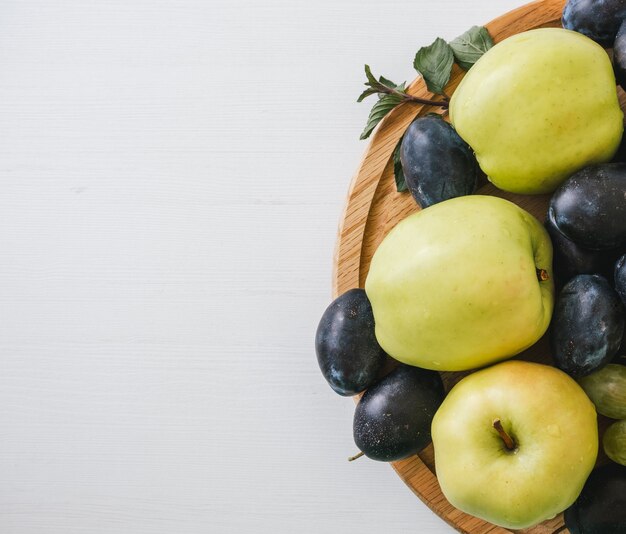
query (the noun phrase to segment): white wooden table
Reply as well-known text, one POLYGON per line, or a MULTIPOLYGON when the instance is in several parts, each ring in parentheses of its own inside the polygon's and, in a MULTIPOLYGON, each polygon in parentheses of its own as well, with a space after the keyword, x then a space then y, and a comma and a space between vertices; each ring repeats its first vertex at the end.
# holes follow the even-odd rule
POLYGON ((416 50, 439 36, 451 38, 518 5, 519 1, 322 0, 5 0, 0 3, 0 530, 1 534, 186 533, 444 533, 453 532, 402 484, 388 466, 365 459, 350 464, 345 459, 353 453, 351 400, 334 395, 319 373, 312 342, 321 312, 330 301, 331 266, 335 235, 349 183, 366 144, 358 140, 371 103, 356 104, 366 61, 376 73, 400 81, 416 76, 411 64, 416 50))

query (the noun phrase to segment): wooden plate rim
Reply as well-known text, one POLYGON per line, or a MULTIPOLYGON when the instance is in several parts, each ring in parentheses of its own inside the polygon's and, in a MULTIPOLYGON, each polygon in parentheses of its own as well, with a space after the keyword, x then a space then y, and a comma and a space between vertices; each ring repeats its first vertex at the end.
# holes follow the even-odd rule
MULTIPOLYGON (((410 103, 398 106, 381 122, 373 134, 350 185, 344 210, 340 222, 334 255, 332 285, 334 298, 355 287, 360 287, 362 247, 366 230, 366 226, 376 193, 393 151, 402 134, 415 117, 437 109, 432 107, 410 103)), ((515 532, 499 527, 463 513, 449 504, 442 493, 435 475, 419 457, 414 457, 391 464, 396 473, 426 505, 449 524, 460 532, 468 534, 503 534, 515 532)), ((489 22, 485 25, 496 42, 516 33, 545 25, 552 25, 559 20, 566 0, 538 0, 515 9, 489 22)), ((563 525, 562 516, 558 517, 534 528, 522 531, 526 533, 550 533, 563 525)), ((422 79, 418 78, 410 84, 408 91, 413 95, 425 98, 437 98, 428 92, 422 79)), ((447 91, 450 95, 463 77, 463 72, 455 66, 447 91)))

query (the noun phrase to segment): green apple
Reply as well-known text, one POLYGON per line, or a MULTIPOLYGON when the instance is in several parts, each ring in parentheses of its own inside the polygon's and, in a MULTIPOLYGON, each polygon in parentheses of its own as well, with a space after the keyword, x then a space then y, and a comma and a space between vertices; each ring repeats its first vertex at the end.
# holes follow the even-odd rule
POLYGON ((575 501, 594 466, 598 450, 597 416, 594 407, 578 384, 561 370, 544 365, 520 361, 508 361, 474 373, 461 380, 450 392, 435 415, 432 428, 436 472, 442 491, 451 504, 465 512, 506 528, 522 529, 553 517, 575 501))
POLYGON ((533 216, 509 201, 491 196, 472 195, 452 199, 436 204, 406 218, 389 233, 374 254, 365 286, 374 313, 376 337, 385 351, 398 361, 424 368, 445 371, 458 371, 480 367, 515 355, 535 343, 547 329, 553 311, 552 248, 547 232, 533 216))
POLYGON ((619 146, 623 130, 623 116, 617 97, 615 77, 610 59, 602 47, 584 35, 564 29, 544 28, 518 34, 504 40, 485 53, 468 72, 452 96, 450 104, 450 118, 458 133, 474 150, 481 168, 496 186, 507 191, 530 194, 552 192, 564 179, 588 164, 610 161, 619 146))

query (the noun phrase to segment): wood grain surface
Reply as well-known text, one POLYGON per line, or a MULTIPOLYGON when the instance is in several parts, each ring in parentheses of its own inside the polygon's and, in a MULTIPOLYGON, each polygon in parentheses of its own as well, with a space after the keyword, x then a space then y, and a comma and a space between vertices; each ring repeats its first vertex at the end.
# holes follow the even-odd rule
POLYGON ((355 450, 352 434, 353 401, 334 395, 320 374, 313 346, 315 328, 331 297, 333 250, 349 181, 367 143, 358 140, 372 102, 355 103, 364 81, 363 64, 398 82, 414 78, 414 52, 439 36, 448 39, 522 4, 525 0, 264 0, 2 0, 0 14, 0 534, 321 534, 344 531, 365 534, 449 534, 455 531, 411 492, 386 463, 346 460, 355 450))
MULTIPOLYGON (((351 288, 364 286, 371 258, 383 238, 398 222, 419 209, 410 195, 396 193, 391 154, 399 139, 414 118, 432 112, 442 113, 439 108, 410 103, 396 107, 381 123, 373 135, 350 189, 336 248, 334 286, 334 294, 339 295, 351 288)), ((432 444, 417 456, 392 464, 401 479, 434 511, 460 532, 471 534, 503 534, 511 532, 461 512, 448 503, 441 491, 436 478, 432 444)), ((503 15, 486 25, 495 42, 520 32, 536 28, 561 26, 560 20, 565 0, 540 0, 526 5, 503 15)), ((507 198, 532 213, 540 220, 545 219, 549 195, 528 196, 511 194, 499 190, 489 183, 485 183, 477 192, 507 198)), ((517 357, 527 360, 551 363, 546 335, 539 342, 517 357)), ((525 534, 550 534, 563 525, 562 514, 535 527, 518 531, 525 534)), ((424 98, 433 98, 420 78, 410 85, 409 93, 424 98)), ((463 76, 463 71, 456 66, 446 92, 451 95, 463 76)), ((447 389, 468 373, 442 373, 447 389)), ((624 108, 624 94, 619 93, 624 108)))

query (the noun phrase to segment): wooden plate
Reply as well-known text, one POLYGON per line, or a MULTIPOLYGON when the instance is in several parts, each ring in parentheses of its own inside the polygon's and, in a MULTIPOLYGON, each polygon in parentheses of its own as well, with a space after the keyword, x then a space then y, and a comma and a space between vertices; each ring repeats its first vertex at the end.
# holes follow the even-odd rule
MULTIPOLYGON (((433 112, 442 112, 439 108, 408 103, 397 107, 382 121, 373 135, 357 172, 351 183, 345 210, 340 226, 334 261, 333 291, 335 297, 354 287, 363 287, 373 253, 384 237, 398 222, 419 209, 409 194, 400 194, 396 192, 391 155, 400 137, 415 117, 433 112)), ((401 479, 436 513, 460 532, 475 534, 505 534, 509 531, 463 513, 447 502, 440 489, 435 473, 432 445, 417 456, 391 464, 401 479)), ((519 32, 541 27, 559 27, 565 0, 539 0, 521 7, 498 18, 486 25, 495 43, 519 32)), ((503 197, 514 202, 535 215, 542 222, 545 217, 549 195, 533 196, 516 195, 500 191, 490 184, 485 184, 477 192, 503 197)), ((546 336, 518 358, 550 363, 546 336)), ((535 527, 515 532, 527 534, 552 534, 563 525, 562 514, 535 527)), ((416 79, 408 89, 411 94, 427 98, 432 98, 421 79, 416 79)), ((462 78, 464 72, 455 65, 446 93, 451 94, 462 78)), ((464 373, 442 373, 447 389, 457 382, 464 373)), ((624 109, 624 94, 620 92, 620 98, 624 109)))

